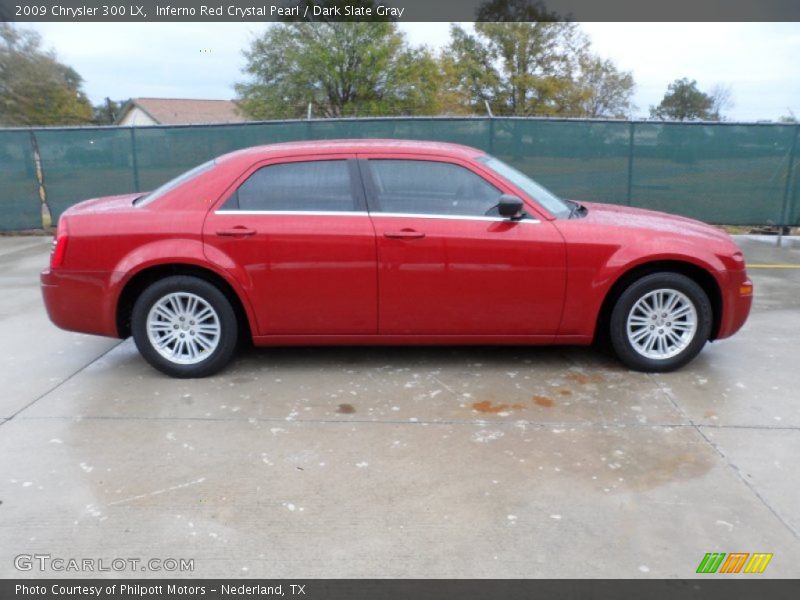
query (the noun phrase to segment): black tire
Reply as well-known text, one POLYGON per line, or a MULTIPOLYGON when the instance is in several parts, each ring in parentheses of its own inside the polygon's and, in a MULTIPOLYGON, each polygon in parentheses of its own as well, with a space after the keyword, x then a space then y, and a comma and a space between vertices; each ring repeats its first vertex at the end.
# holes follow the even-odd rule
MULTIPOLYGON (((634 370, 646 372, 667 372, 680 368, 697 356, 709 338, 713 320, 713 312, 711 304, 705 291, 693 280, 681 274, 668 272, 661 272, 647 275, 635 281, 624 290, 615 303, 611 316, 609 327, 609 335, 612 347, 618 357, 625 365, 634 370), (644 354, 645 349, 638 349, 629 338, 627 328, 628 318, 638 301, 656 290, 667 290, 676 291, 686 297, 694 308, 696 316, 696 326, 693 336, 689 335, 676 346, 676 350, 685 344, 675 355, 664 358, 653 358, 644 354)), ((658 328, 659 324, 652 327, 648 325, 648 329, 658 328)), ((669 321, 666 325, 672 326, 669 321)))
MULTIPOLYGON (((179 275, 164 278, 152 284, 143 291, 135 302, 131 317, 132 334, 139 352, 152 366, 166 374, 178 378, 198 378, 212 375, 225 367, 234 355, 237 345, 239 327, 235 313, 229 300, 217 287, 205 280, 191 276, 179 275), (219 326, 219 338, 215 348, 204 358, 190 364, 182 364, 169 359, 161 354, 155 347, 148 334, 148 316, 156 303, 172 293, 192 294, 205 301, 214 312, 219 326)), ((194 329, 185 333, 195 335, 194 329)))

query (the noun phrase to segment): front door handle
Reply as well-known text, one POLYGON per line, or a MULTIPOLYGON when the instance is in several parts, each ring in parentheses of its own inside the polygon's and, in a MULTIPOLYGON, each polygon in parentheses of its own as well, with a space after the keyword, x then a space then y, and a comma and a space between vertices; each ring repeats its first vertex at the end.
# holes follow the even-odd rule
POLYGON ((405 229, 398 231, 389 231, 384 233, 385 238, 398 239, 417 239, 425 237, 425 233, 421 232, 411 229, 405 229))
POLYGON ((221 229, 216 231, 216 235, 220 236, 229 237, 236 237, 253 236, 256 232, 255 230, 242 226, 237 226, 229 229, 221 229))

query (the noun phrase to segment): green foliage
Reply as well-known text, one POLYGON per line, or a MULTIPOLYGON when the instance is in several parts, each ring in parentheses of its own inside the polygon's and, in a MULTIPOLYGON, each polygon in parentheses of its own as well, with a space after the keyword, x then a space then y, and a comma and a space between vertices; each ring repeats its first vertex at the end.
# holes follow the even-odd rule
POLYGON ((439 72, 435 59, 426 48, 410 48, 394 22, 368 23, 336 22, 294 22, 274 24, 245 52, 247 63, 245 70, 251 81, 236 84, 239 105, 245 113, 256 119, 293 118, 305 116, 308 104, 312 103, 314 116, 326 117, 419 114, 436 113, 439 72))
MULTIPOLYGON (((516 22, 501 22, 500 15, 492 13, 498 21, 476 23, 474 35, 455 25, 451 27, 451 42, 442 56, 442 68, 445 78, 446 105, 460 107, 463 112, 483 111, 484 101, 488 102, 493 112, 499 115, 584 117, 625 116, 630 110, 634 84, 631 74, 618 71, 613 63, 591 54, 589 42, 576 23, 544 21, 516 22)), ((523 1, 524 6, 516 7, 513 1, 509 6, 495 7, 495 12, 503 7, 515 14, 530 4, 523 1)), ((531 9, 537 14, 535 5, 531 9)))
POLYGON ((33 31, 16 29, 7 23, 0 23, 0 124, 8 126, 55 125, 74 125, 88 123, 92 120, 92 106, 81 89, 82 79, 75 70, 57 61, 53 52, 42 50, 40 36, 33 31))
MULTIPOLYGON (((353 23, 332 22, 321 16, 314 23, 286 21, 273 26, 246 51, 248 81, 236 85, 239 105, 246 114, 257 119, 304 117, 310 102, 314 116, 323 117, 449 113, 454 114, 485 113, 486 103, 498 115, 597 117, 620 117, 629 114, 634 84, 630 73, 620 72, 612 62, 591 54, 588 40, 575 23, 563 22, 542 3, 529 0, 489 0, 480 6, 474 35, 457 25, 450 26, 450 43, 437 60, 427 48, 410 48, 393 22, 353 23)), ((338 0, 325 0, 326 8, 349 4, 338 0)), ((357 0, 359 6, 375 6, 374 0, 357 0)))
POLYGON ((93 107, 93 114, 92 123, 98 125, 113 125, 119 117, 122 110, 129 100, 116 101, 112 100, 107 96, 103 102, 93 107))
POLYGON ((668 86, 668 90, 658 106, 650 106, 650 117, 666 120, 675 120, 679 121, 692 120, 702 120, 715 121, 720 120, 720 114, 715 108, 715 101, 712 96, 704 93, 697 88, 697 81, 686 78, 676 80, 668 86))
POLYGON ((591 117, 605 117, 626 118, 632 108, 631 99, 634 87, 634 81, 631 73, 618 70, 612 61, 588 54, 580 58, 581 75, 578 85, 583 90, 579 104, 579 112, 582 116, 591 117))

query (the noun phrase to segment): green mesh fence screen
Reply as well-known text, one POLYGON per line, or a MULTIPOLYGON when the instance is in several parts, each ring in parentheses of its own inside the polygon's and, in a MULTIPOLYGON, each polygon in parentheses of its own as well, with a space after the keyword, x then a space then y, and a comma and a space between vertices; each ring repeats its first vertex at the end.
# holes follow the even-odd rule
POLYGON ((79 201, 100 196, 129 193, 135 190, 131 133, 130 128, 88 128, 84 129, 42 129, 35 132, 44 173, 47 200, 54 224, 63 211, 79 201))
POLYGON ((523 119, 495 120, 492 152, 499 158, 518 168, 558 194, 567 198, 612 203, 627 203, 627 196, 630 143, 630 124, 621 122, 541 121, 523 119))
POLYGON ((797 127, 726 125, 639 124, 635 128, 633 149, 632 198, 634 205, 663 211, 674 212, 707 221, 744 224, 765 223, 781 224, 789 164, 797 131, 797 127))
MULTIPOLYGON (((690 124, 608 121, 556 120, 520 118, 388 118, 265 122, 225 125, 123 128, 33 129, 41 157, 48 202, 54 219, 73 203, 96 196, 150 190, 191 167, 223 153, 250 146, 296 140, 348 138, 386 138, 448 141, 473 146, 491 153, 522 170, 565 198, 623 204, 689 216, 713 223, 750 225, 767 224, 800 225, 798 181, 800 168, 800 126, 792 124, 690 124)), ((30 131, 0 130, 0 229, 14 229, 40 222, 30 131)))
POLYGON ((9 231, 38 228, 42 227, 41 204, 38 194, 38 184, 30 134, 24 131, 0 131, 0 230, 9 231))

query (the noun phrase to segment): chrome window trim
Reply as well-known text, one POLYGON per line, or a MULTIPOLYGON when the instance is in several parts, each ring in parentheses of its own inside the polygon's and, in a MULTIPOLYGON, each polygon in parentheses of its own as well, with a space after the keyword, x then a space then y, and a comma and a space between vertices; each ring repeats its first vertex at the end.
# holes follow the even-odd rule
POLYGON ((232 210, 225 209, 221 210, 216 210, 214 214, 221 215, 287 215, 324 216, 368 216, 369 213, 365 211, 282 211, 260 210, 232 210))
POLYGON ((525 224, 538 224, 542 222, 538 219, 530 218, 511 221, 512 220, 502 217, 456 215, 411 213, 393 213, 357 211, 281 211, 259 210, 216 210, 214 214, 221 215, 265 215, 288 216, 366 216, 396 218, 416 218, 462 220, 493 222, 511 222, 525 224))
POLYGON ((421 218, 440 219, 465 220, 495 222, 505 222, 524 223, 537 224, 542 221, 532 218, 513 220, 503 217, 481 216, 457 215, 435 214, 413 213, 401 213, 379 212, 373 212, 370 216, 377 217, 404 218, 421 218))

